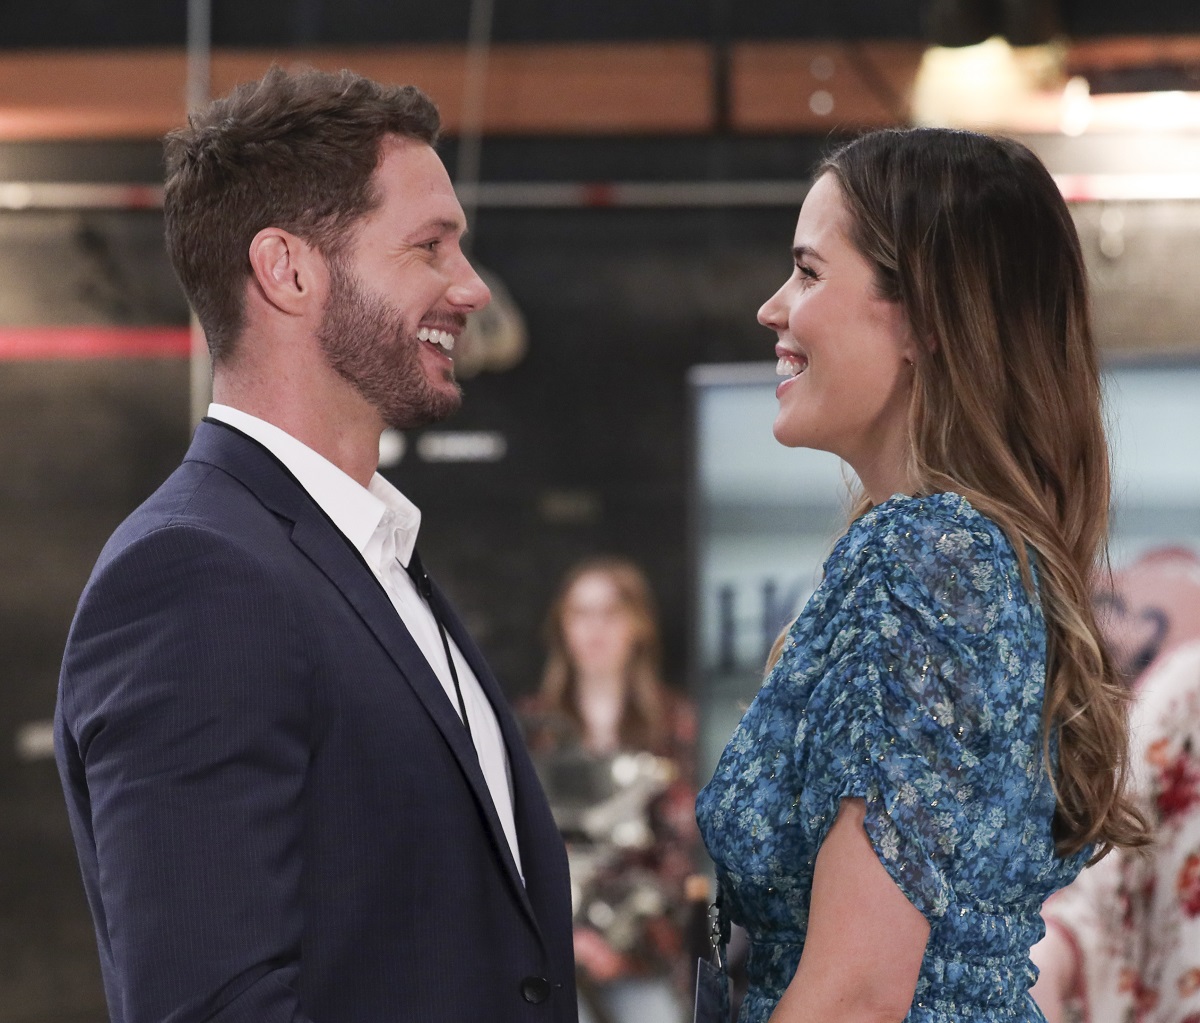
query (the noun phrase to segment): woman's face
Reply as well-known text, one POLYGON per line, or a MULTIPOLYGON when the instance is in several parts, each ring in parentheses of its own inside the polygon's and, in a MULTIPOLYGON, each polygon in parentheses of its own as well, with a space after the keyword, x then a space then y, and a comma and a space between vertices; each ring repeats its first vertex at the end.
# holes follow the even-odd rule
POLYGON ((579 577, 570 587, 564 603, 562 626, 569 659, 579 674, 620 674, 625 670, 631 657, 635 641, 635 621, 629 609, 623 604, 616 584, 608 575, 598 572, 589 572, 579 577))
POLYGON ((828 172, 815 181, 800 210, 794 241, 794 268, 790 277, 759 311, 757 320, 777 333, 778 374, 785 377, 776 389, 779 407, 772 432, 781 444, 826 450, 841 456, 854 468, 871 494, 871 478, 907 464, 907 408, 915 351, 901 306, 878 296, 873 268, 849 240, 850 223, 837 179, 828 172))

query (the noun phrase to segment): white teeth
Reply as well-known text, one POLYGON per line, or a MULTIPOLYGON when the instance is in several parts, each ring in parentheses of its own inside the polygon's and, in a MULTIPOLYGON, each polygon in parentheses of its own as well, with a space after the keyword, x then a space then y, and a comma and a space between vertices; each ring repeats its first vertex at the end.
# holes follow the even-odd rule
POLYGON ((778 358, 776 369, 776 375, 782 377, 793 377, 802 373, 807 366, 807 360, 803 360, 786 356, 778 358))
POLYGON ((455 343, 455 339, 454 335, 448 332, 430 328, 419 328, 417 335, 418 340, 425 341, 435 344, 442 348, 447 352, 452 351, 455 343))

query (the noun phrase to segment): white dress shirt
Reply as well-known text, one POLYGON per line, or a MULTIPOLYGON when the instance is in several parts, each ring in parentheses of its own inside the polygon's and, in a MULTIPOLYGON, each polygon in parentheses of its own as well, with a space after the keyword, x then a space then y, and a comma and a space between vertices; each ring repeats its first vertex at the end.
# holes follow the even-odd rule
MULTIPOLYGON (((208 409, 208 416, 232 426, 262 444, 281 461, 363 557, 382 584, 398 614, 440 682, 456 714, 461 715, 437 621, 405 570, 414 550, 421 517, 419 509, 377 472, 366 489, 321 455, 272 424, 234 408, 213 402, 208 409)), ((482 771, 519 873, 523 874, 515 827, 511 770, 498 720, 472 669, 451 637, 447 634, 482 771)))

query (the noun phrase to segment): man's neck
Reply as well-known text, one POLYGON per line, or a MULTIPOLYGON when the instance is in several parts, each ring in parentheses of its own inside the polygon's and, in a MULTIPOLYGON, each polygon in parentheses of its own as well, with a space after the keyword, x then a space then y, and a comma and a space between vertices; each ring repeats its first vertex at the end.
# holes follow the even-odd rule
POLYGON ((379 437, 383 429, 376 416, 356 415, 331 403, 314 400, 306 404, 287 396, 285 387, 282 395, 264 393, 262 389, 240 387, 214 376, 213 400, 259 418, 287 433, 332 463, 365 488, 369 485, 378 465, 379 437))

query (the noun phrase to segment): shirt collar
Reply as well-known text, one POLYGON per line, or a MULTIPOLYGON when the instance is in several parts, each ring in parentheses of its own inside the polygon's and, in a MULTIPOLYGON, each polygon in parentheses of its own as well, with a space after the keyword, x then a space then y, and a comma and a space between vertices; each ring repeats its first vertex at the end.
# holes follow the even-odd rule
POLYGON ((421 511, 395 487, 376 471, 366 489, 331 462, 283 430, 266 421, 230 406, 212 402, 207 416, 232 426, 261 444, 280 460, 371 566, 377 566, 383 533, 395 530, 396 555, 406 565, 415 546, 421 519, 421 511))

